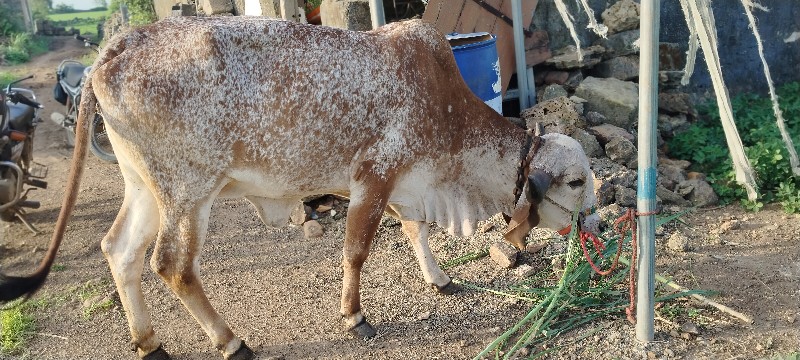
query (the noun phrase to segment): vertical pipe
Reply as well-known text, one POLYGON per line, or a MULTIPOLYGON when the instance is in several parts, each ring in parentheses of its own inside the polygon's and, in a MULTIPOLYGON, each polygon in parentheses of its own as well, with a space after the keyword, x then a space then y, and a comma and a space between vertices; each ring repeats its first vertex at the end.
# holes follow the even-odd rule
POLYGON ((512 0, 512 15, 515 58, 517 79, 519 94, 520 111, 527 109, 531 104, 529 96, 529 87, 526 69, 526 65, 523 28, 521 0, 512 0))
POLYGON ((377 28, 381 26, 385 25, 385 14, 383 4, 383 0, 369 0, 370 13, 372 25, 373 29, 377 28))
POLYGON ((654 310, 653 306, 655 285, 655 225, 656 195, 657 165, 656 151, 658 96, 658 48, 659 44, 660 0, 642 0, 640 22, 640 62, 638 144, 638 166, 637 211, 645 215, 637 216, 638 226, 637 232, 638 246, 638 256, 637 263, 638 277, 637 284, 636 339, 642 342, 651 342, 654 338, 654 310))

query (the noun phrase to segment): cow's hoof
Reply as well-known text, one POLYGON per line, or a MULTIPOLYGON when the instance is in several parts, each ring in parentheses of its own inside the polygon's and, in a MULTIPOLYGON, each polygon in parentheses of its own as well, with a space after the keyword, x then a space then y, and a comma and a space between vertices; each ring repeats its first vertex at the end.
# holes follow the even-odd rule
POLYGON ((349 329, 348 332, 354 336, 360 338, 370 338, 374 337, 377 333, 374 327, 366 321, 366 318, 362 318, 362 320, 357 324, 349 329))
POLYGON ((233 354, 226 358, 226 360, 250 360, 254 358, 254 352, 242 341, 240 348, 233 354))
POLYGON ((440 287, 434 284, 432 285, 435 290, 441 294, 446 295, 452 295, 463 290, 463 287, 450 281, 445 285, 441 287, 440 287))
POLYGON ((142 357, 142 360, 170 360, 170 356, 163 348, 161 344, 157 349, 142 357))

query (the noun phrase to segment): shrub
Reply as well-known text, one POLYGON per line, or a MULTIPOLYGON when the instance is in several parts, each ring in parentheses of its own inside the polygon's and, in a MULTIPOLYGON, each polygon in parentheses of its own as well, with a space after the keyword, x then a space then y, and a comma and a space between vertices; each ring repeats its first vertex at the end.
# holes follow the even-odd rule
MULTIPOLYGON (((758 210, 766 203, 777 201, 782 204, 784 211, 791 213, 800 212, 800 178, 794 177, 788 159, 788 154, 776 124, 771 101, 767 98, 746 94, 735 97, 732 102, 734 116, 746 153, 756 173, 760 197, 755 201, 747 201, 746 192, 736 181, 716 104, 710 103, 699 106, 701 118, 691 126, 688 131, 670 140, 668 144, 670 155, 693 162, 692 169, 707 174, 712 185, 724 203, 738 200, 749 210, 758 210)), ((800 142, 800 83, 794 82, 785 85, 778 89, 781 107, 789 133, 797 147, 800 142)))
POLYGON ((33 36, 27 33, 18 33, 10 36, 8 45, 2 47, 0 52, 5 54, 4 55, 5 60, 12 64, 18 64, 26 62, 32 57, 47 51, 48 47, 47 41, 43 38, 33 36))

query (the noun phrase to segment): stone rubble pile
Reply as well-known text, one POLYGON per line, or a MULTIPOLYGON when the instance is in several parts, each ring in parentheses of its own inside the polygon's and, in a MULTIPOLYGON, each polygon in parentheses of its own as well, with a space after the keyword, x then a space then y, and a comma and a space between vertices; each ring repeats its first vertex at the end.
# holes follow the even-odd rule
MULTIPOLYGON (((600 207, 614 203, 623 207, 636 207, 637 167, 637 141, 639 52, 637 43, 639 38, 639 5, 631 0, 620 0, 601 14, 605 24, 609 30, 609 36, 583 49, 583 59, 579 60, 578 53, 573 46, 554 51, 554 56, 535 69, 537 84, 537 105, 520 113, 521 121, 530 129, 537 123, 543 124, 546 133, 561 133, 575 138, 582 146, 589 157, 596 177, 595 187, 600 207)), ((681 206, 707 206, 717 204, 718 198, 703 174, 687 172, 690 162, 672 160, 666 157, 667 150, 665 140, 681 135, 698 116, 688 93, 682 92, 679 83, 686 57, 677 44, 661 42, 659 72, 658 158, 658 178, 656 194, 660 203, 681 206)))
POLYGON ((53 36, 65 36, 80 35, 80 30, 72 27, 68 29, 62 26, 58 26, 51 21, 38 19, 36 22, 36 35, 53 36))

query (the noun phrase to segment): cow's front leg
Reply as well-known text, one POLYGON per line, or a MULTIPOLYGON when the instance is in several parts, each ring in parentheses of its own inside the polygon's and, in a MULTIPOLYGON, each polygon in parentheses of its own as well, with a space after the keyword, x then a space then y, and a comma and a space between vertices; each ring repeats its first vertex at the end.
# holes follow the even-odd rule
POLYGON ((346 232, 343 250, 343 284, 341 304, 341 312, 344 324, 350 333, 360 338, 373 337, 376 333, 374 327, 368 323, 361 311, 360 302, 360 281, 361 269, 368 255, 370 247, 386 205, 387 194, 386 189, 379 186, 359 186, 352 191, 346 224, 346 232))
POLYGON ((428 241, 429 227, 428 223, 417 221, 401 221, 403 231, 409 238, 411 242, 426 283, 430 284, 436 291, 443 294, 450 295, 461 290, 460 286, 453 283, 448 275, 445 274, 438 265, 430 249, 428 241))

